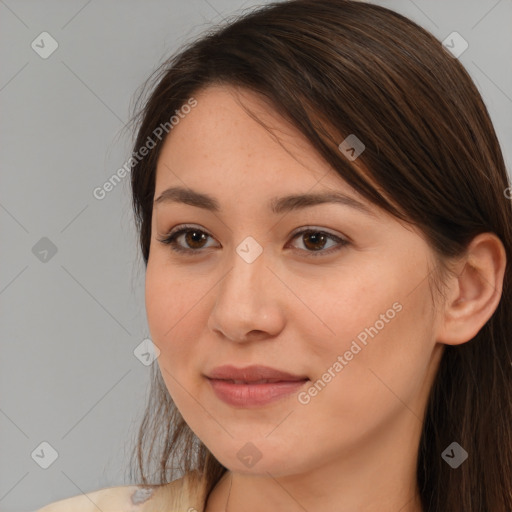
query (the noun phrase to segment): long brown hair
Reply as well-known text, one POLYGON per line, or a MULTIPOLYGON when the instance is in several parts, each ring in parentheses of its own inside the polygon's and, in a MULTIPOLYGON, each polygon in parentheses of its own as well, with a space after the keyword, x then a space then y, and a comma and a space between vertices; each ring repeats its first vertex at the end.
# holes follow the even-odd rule
MULTIPOLYGON (((419 449, 417 476, 424 512, 508 512, 512 511, 512 240, 512 206, 506 192, 510 184, 497 136, 482 98, 462 64, 445 50, 434 36, 404 16, 380 6, 349 0, 295 0, 267 4, 211 30, 185 46, 154 73, 139 97, 134 120, 138 125, 134 153, 154 138, 155 145, 145 157, 132 163, 131 178, 134 212, 145 265, 149 256, 156 164, 165 137, 155 138, 155 128, 169 125, 169 119, 200 90, 214 83, 240 87, 261 95, 276 112, 293 123, 343 179, 374 204, 420 228, 440 263, 433 283, 441 290, 448 259, 463 254, 469 242, 479 233, 493 232, 500 238, 506 250, 507 262, 501 299, 495 313, 472 340, 457 346, 446 346, 428 401, 419 449), (369 173, 370 180, 341 153, 337 145, 349 134, 355 134, 366 146, 358 161, 369 173), (469 460, 454 470, 440 456, 454 440, 469 453, 469 460)), ((152 389, 133 455, 141 483, 167 483, 177 470, 181 473, 196 469, 205 477, 208 494, 226 470, 188 427, 173 402, 157 368, 152 368, 152 389)))

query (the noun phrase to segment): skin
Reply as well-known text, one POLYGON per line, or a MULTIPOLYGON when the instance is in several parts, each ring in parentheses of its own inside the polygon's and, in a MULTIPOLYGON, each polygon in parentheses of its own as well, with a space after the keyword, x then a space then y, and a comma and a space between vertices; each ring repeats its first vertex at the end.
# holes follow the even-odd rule
POLYGON ((389 215, 359 196, 314 150, 292 125, 280 118, 254 93, 215 85, 195 95, 198 105, 175 126, 164 144, 157 166, 155 199, 169 186, 183 186, 215 196, 222 209, 216 213, 182 203, 160 203, 154 205, 150 251, 146 277, 146 308, 152 340, 160 350, 158 361, 167 389, 189 426, 220 462, 229 469, 209 497, 205 512, 263 510, 365 512, 417 512, 422 510, 417 496, 416 465, 424 408, 445 345, 469 341, 493 313, 499 301, 505 263, 504 247, 493 234, 483 234, 474 239, 466 257, 454 262, 455 275, 446 282, 447 299, 438 310, 434 309, 427 276, 434 265, 433 252, 419 231, 389 215), (204 374, 217 366, 262 364, 307 377, 314 383, 343 355, 360 333, 374 324, 397 302, 402 308, 306 405, 299 402, 296 394, 258 408, 236 408, 218 400, 204 374), (275 215, 267 205, 270 198, 295 193, 334 191, 346 193, 369 207, 373 216, 341 204, 323 204, 275 215), (207 233, 203 243, 180 236, 179 245, 202 253, 194 255, 177 253, 160 241, 172 228, 186 223, 207 233), (307 235, 292 236, 292 231, 310 226, 350 241, 341 248, 336 240, 309 242, 307 235), (253 237, 264 250, 254 262, 248 264, 235 250, 247 236, 253 237), (262 457, 249 469, 236 455, 250 441, 262 457), (281 143, 243 110, 240 101, 273 129, 281 143))

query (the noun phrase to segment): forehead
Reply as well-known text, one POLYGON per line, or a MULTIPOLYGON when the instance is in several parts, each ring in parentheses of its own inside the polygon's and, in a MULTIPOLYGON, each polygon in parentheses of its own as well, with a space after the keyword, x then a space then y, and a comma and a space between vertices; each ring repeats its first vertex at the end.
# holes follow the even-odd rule
POLYGON ((183 180, 185 186, 194 184, 211 187, 219 187, 244 181, 249 186, 260 185, 264 188, 301 184, 301 189, 317 186, 321 182, 324 188, 356 192, 329 166, 297 128, 277 114, 270 104, 253 92, 232 87, 215 85, 202 90, 193 96, 198 104, 175 125, 165 140, 157 165, 157 191, 172 182, 183 180))

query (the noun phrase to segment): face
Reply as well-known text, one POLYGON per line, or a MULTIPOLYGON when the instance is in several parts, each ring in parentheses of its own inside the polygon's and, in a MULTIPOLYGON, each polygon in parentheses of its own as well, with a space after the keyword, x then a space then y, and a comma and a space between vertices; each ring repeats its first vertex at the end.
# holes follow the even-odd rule
POLYGON ((146 276, 146 306, 151 338, 160 351, 158 363, 169 393, 189 426, 223 465, 234 471, 283 475, 307 470, 355 454, 369 453, 374 446, 388 446, 390 458, 398 449, 385 441, 392 431, 412 453, 420 433, 422 412, 440 356, 434 333, 436 325, 427 276, 432 266, 432 252, 420 234, 363 199, 314 151, 304 138, 252 93, 216 86, 196 94, 197 105, 173 128, 164 145, 157 166, 155 200, 171 187, 180 187, 211 196, 219 209, 168 193, 154 204, 150 252, 146 276), (297 376, 295 382, 251 385, 252 391, 206 378, 222 364, 240 368, 259 364, 297 376), (344 194, 349 201, 323 203, 287 201, 272 209, 285 195, 344 194), (241 101, 279 136, 279 142, 241 107, 241 101))

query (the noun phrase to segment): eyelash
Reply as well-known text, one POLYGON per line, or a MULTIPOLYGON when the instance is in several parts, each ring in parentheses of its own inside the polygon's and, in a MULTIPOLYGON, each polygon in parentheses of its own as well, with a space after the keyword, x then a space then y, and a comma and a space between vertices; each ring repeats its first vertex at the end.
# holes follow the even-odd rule
MULTIPOLYGON (((178 229, 170 232, 169 234, 162 238, 157 238, 158 241, 171 247, 171 250, 177 253, 183 253, 195 256, 203 252, 203 249, 189 249, 181 247, 176 243, 176 239, 181 235, 190 231, 193 231, 201 233, 211 237, 211 235, 205 231, 192 226, 185 225, 178 229)), ((311 251, 300 249, 297 250, 308 253, 306 257, 315 257, 329 255, 340 250, 345 246, 349 244, 348 240, 343 239, 335 235, 318 229, 307 228, 292 234, 292 240, 307 233, 321 234, 325 235, 338 243, 338 246, 325 250, 311 251)))

